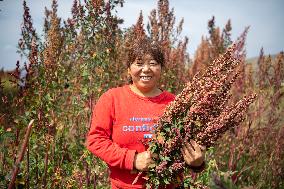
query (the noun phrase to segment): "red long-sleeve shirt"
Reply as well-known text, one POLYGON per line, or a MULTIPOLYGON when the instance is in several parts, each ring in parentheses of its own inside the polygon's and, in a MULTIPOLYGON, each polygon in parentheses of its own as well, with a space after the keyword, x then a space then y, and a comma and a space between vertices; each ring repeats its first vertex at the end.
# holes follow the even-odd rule
POLYGON ((98 101, 94 109, 90 131, 87 140, 87 148, 94 154, 103 160, 107 163, 111 171, 110 178, 113 187, 123 188, 127 189, 140 188, 144 187, 145 180, 140 177, 136 184, 132 185, 133 180, 136 178, 137 174, 132 173, 135 153, 143 152, 147 148, 140 142, 144 139, 151 138, 153 129, 155 128, 155 121, 163 112, 167 104, 173 100, 174 100, 174 95, 166 91, 155 97, 142 97, 136 94, 130 89, 129 85, 124 85, 126 86, 111 89, 102 95, 98 101))

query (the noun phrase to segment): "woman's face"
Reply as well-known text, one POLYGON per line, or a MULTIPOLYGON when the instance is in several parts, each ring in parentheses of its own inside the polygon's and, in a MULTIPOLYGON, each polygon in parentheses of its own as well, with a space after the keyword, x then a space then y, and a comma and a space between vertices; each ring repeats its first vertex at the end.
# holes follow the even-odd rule
POLYGON ((142 92, 151 92, 151 91, 156 89, 161 75, 161 66, 150 54, 146 54, 141 57, 137 57, 133 63, 132 63, 128 69, 128 72, 131 76, 133 83, 133 85, 142 92))

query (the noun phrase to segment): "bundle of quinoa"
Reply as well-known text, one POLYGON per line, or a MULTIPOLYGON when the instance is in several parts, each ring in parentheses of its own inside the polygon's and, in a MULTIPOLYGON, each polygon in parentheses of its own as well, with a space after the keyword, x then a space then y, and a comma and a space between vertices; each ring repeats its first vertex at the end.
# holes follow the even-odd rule
POLYGON ((181 152, 181 149, 184 144, 192 139, 196 141, 199 145, 204 145, 207 149, 215 144, 218 139, 229 129, 238 126, 244 119, 245 114, 249 106, 256 98, 256 94, 249 94, 245 96, 237 102, 233 103, 230 101, 231 95, 230 90, 232 86, 239 74, 238 65, 243 61, 245 56, 243 49, 248 28, 247 28, 235 43, 234 43, 208 67, 202 75, 199 74, 195 75, 192 81, 188 83, 181 93, 176 96, 175 100, 168 105, 164 113, 157 122, 157 126, 155 130, 154 137, 149 142, 149 150, 154 154, 158 154, 157 158, 154 158, 155 163, 149 166, 149 170, 145 178, 147 179, 147 188, 157 188, 160 186, 164 186, 170 183, 176 183, 180 181, 179 177, 186 169, 186 165, 181 152))

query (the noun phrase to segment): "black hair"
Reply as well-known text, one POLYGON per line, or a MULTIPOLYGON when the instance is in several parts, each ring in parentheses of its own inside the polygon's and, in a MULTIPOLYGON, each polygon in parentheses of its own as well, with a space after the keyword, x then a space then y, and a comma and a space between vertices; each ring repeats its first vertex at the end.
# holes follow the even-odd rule
POLYGON ((159 64, 163 67, 164 65, 165 60, 164 59, 164 55, 160 46, 158 43, 152 41, 151 39, 147 38, 142 38, 144 39, 136 40, 133 44, 130 48, 129 47, 127 62, 127 67, 129 68, 132 63, 134 62, 137 57, 142 56, 146 54, 150 54, 155 60, 159 64))

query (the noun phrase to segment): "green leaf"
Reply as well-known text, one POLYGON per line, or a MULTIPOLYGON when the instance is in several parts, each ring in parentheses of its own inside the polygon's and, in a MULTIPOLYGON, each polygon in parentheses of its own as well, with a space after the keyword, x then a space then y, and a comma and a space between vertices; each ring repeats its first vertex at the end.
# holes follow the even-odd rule
POLYGON ((26 111, 25 114, 25 116, 29 116, 30 114, 30 112, 26 111))
POLYGON ((171 161, 171 159, 167 156, 160 156, 160 159, 163 161, 171 161))
POLYGON ((170 184, 170 181, 169 183, 168 178, 165 178, 164 181, 165 184, 170 184))

